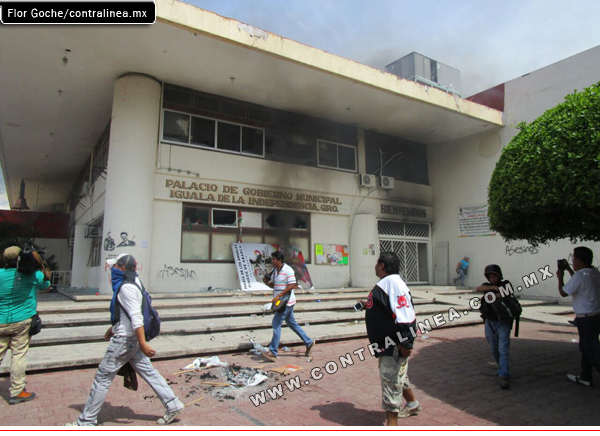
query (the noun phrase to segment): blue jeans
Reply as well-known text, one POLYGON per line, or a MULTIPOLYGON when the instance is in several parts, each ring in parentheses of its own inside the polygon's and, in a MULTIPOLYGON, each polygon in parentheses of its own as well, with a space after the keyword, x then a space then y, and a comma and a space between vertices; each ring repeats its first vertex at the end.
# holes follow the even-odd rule
POLYGON ((275 312, 272 322, 273 334, 269 348, 273 355, 277 356, 279 343, 281 338, 281 329, 284 319, 287 324, 301 339, 307 347, 314 342, 308 336, 296 321, 293 312, 295 304, 286 307, 285 311, 281 312, 275 312))
POLYGON ((465 273, 463 269, 459 269, 459 277, 458 277, 454 279, 453 280, 455 284, 459 279, 461 282, 461 286, 465 286, 465 277, 466 277, 465 273))
POLYGON ((506 322, 485 319, 485 335, 497 364, 499 365, 498 376, 506 378, 510 378, 509 363, 510 334, 512 327, 512 321, 506 322))

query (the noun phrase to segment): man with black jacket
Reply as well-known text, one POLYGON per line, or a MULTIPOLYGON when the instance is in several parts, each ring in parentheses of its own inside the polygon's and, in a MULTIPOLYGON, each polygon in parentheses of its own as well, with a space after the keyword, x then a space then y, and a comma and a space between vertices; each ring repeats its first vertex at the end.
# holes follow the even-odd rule
POLYGON ((485 323, 485 333, 486 339, 490 346, 491 351, 498 365, 498 370, 499 382, 501 389, 509 389, 510 372, 509 365, 510 334, 513 326, 513 319, 505 320, 500 320, 488 301, 495 301, 499 299, 511 297, 502 293, 500 288, 507 290, 512 290, 512 285, 508 280, 504 280, 501 268, 498 265, 492 264, 485 267, 484 275, 488 281, 477 287, 475 291, 487 294, 482 300, 480 311, 485 323))
POLYGON ((379 368, 382 387, 382 407, 387 413, 387 426, 396 426, 398 417, 405 417, 416 414, 421 408, 412 394, 407 374, 408 360, 412 352, 416 331, 416 317, 409 289, 399 275, 399 258, 395 253, 382 252, 376 264, 375 272, 380 280, 370 293, 366 302, 362 302, 366 310, 365 317, 368 337, 371 344, 369 348, 379 360, 379 368), (402 407, 403 391, 409 391, 406 407, 402 407))

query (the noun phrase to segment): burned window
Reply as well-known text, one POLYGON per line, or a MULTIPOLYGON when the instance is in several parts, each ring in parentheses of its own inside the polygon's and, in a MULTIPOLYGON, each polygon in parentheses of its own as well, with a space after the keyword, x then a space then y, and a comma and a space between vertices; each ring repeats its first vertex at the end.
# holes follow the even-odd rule
POLYGON ((213 148, 215 147, 215 126, 216 122, 213 120, 202 118, 196 117, 192 117, 191 139, 189 143, 196 145, 213 148))
POLYGON ((237 210, 229 210, 212 208, 212 225, 216 227, 237 227, 237 223, 238 215, 237 210))
POLYGON ((242 153, 247 154, 257 155, 262 157, 264 153, 264 131, 260 129, 243 126, 242 129, 242 153))
POLYGON ((234 151, 235 152, 240 152, 240 126, 238 125, 221 122, 218 122, 218 132, 217 147, 222 150, 234 151))
POLYGON ((187 90, 176 89, 169 87, 165 87, 163 95, 164 102, 171 103, 184 106, 190 106, 191 96, 191 92, 187 90))
POLYGON ((231 244, 236 242, 281 245, 288 246, 302 253, 304 260, 309 264, 311 260, 310 243, 310 214, 303 214, 295 212, 285 212, 268 210, 227 208, 192 204, 184 204, 181 241, 181 262, 222 262, 229 263, 233 262, 233 256, 231 244))
POLYGON ((187 143, 189 142, 189 133, 190 115, 168 111, 164 111, 163 132, 163 139, 187 143))
POLYGON ((356 147, 347 145, 323 141, 319 141, 318 146, 318 163, 320 167, 338 169, 356 172, 356 147))

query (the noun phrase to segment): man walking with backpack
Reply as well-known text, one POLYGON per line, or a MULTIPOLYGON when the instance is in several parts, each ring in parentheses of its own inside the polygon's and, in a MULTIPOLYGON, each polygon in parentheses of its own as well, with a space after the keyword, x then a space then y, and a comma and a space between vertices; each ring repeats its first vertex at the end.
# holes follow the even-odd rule
MULTIPOLYGON (((510 335, 513 325, 513 318, 510 313, 499 312, 496 308, 508 307, 507 304, 501 305, 502 302, 507 303, 509 298, 515 298, 511 295, 503 294, 503 290, 508 291, 512 290, 512 285, 508 280, 504 280, 501 268, 498 265, 492 264, 485 267, 484 275, 488 281, 484 283, 476 288, 476 292, 482 292, 486 294, 481 301, 480 313, 485 323, 485 336, 498 367, 499 384, 501 388, 506 390, 510 388, 509 352, 510 346, 510 335)), ((518 317, 520 313, 518 309, 514 309, 514 315, 518 317)))
POLYGON ((108 329, 105 335, 105 339, 111 342, 107 351, 97 371, 91 391, 83 411, 76 422, 67 424, 71 426, 93 426, 97 424, 97 419, 112 381, 122 367, 129 363, 134 369, 150 386, 166 408, 166 414, 156 422, 160 425, 166 425, 171 423, 184 407, 165 380, 152 365, 149 357, 153 357, 157 353, 146 343, 149 339, 144 325, 150 326, 143 314, 143 286, 135 271, 137 263, 132 255, 122 254, 115 259, 110 259, 106 262, 111 268, 111 279, 114 293, 111 305, 111 319, 113 326, 108 329))

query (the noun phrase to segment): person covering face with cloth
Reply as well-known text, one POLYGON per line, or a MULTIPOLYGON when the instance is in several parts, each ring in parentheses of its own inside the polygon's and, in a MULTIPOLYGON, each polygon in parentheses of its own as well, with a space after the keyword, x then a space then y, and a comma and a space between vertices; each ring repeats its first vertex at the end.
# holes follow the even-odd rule
POLYGON ((293 290, 297 287, 297 283, 293 269, 288 265, 283 262, 285 258, 282 251, 276 251, 272 253, 272 263, 274 268, 271 274, 270 281, 266 276, 263 280, 268 286, 274 289, 272 304, 276 304, 278 300, 288 294, 290 295, 285 309, 275 312, 272 323, 273 333, 268 352, 263 354, 270 359, 277 358, 278 352, 278 348, 281 336, 281 328, 284 320, 291 329, 299 336, 306 346, 306 357, 310 354, 316 342, 308 336, 295 320, 293 312, 296 300, 293 290))
POLYGON ((382 252, 375 266, 375 274, 380 279, 369 295, 367 301, 361 301, 366 311, 365 318, 368 338, 378 359, 382 391, 382 408, 387 412, 387 426, 396 426, 398 417, 404 418, 417 414, 421 410, 421 406, 412 393, 407 373, 408 367, 408 360, 412 353, 416 331, 416 316, 409 289, 399 274, 399 258, 395 253, 382 252), (402 400, 403 396, 407 402, 402 408, 402 400))
POLYGON ((171 423, 184 407, 165 380, 153 366, 149 358, 156 354, 155 350, 150 347, 146 340, 142 310, 142 293, 143 285, 135 271, 137 263, 132 255, 122 254, 115 259, 110 259, 106 262, 111 268, 111 279, 114 295, 111 304, 111 319, 116 319, 116 323, 108 329, 105 335, 105 339, 111 342, 96 374, 89 397, 82 412, 77 421, 67 424, 71 426, 93 426, 97 424, 97 419, 109 388, 113 380, 121 368, 128 363, 132 366, 136 373, 142 377, 150 386, 163 404, 166 410, 164 417, 158 419, 157 424, 164 425, 171 423))

